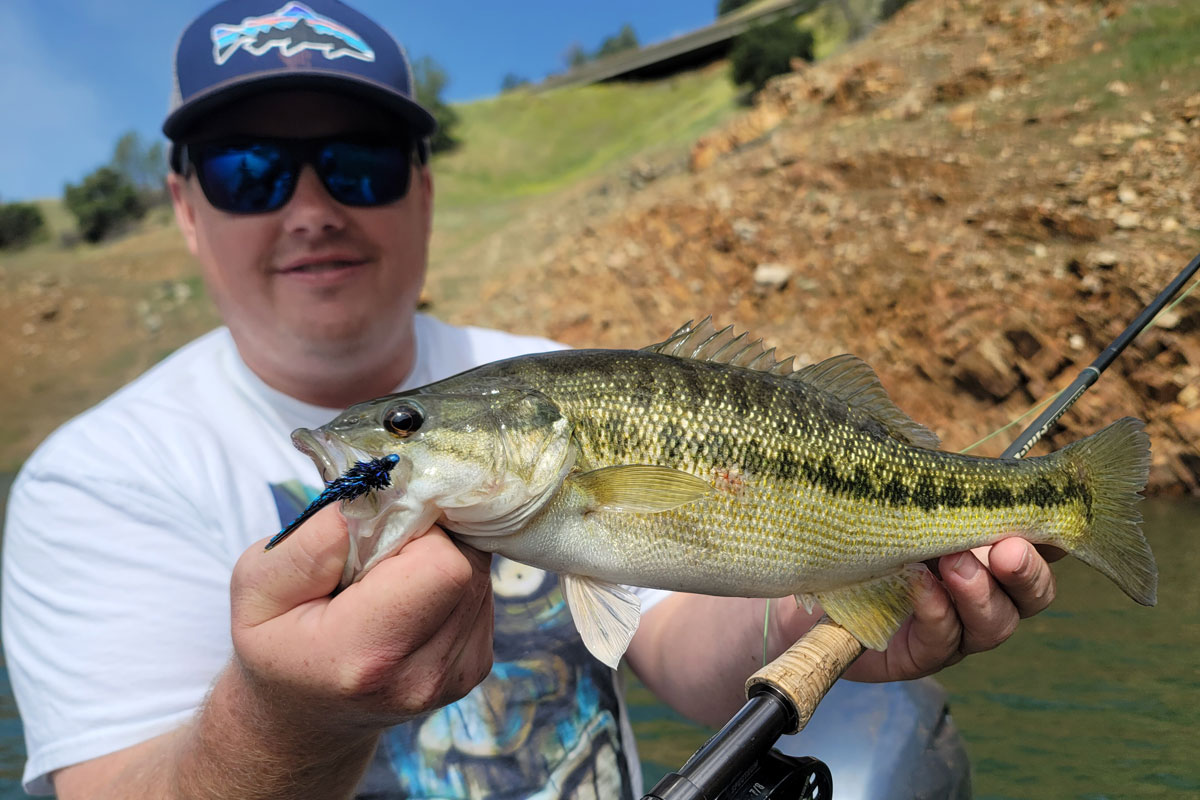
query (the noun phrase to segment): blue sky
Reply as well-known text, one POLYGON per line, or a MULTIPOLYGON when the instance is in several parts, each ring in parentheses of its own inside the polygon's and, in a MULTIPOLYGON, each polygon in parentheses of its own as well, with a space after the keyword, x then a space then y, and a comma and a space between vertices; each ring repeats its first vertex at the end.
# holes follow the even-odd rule
MULTIPOLYGON (((213 4, 207 0, 0 0, 0 201, 59 195, 65 182, 74 181, 108 160, 118 135, 133 128, 145 137, 157 136, 169 94, 171 56, 177 36, 190 19, 213 4)), ((625 22, 632 23, 642 43, 656 42, 711 22, 718 0, 609 0, 603 2, 440 0, 433 2, 352 0, 352 4, 384 25, 405 45, 412 59, 431 55, 451 77, 444 96, 454 102, 493 95, 508 72, 536 80, 563 69, 565 51, 576 41, 591 51, 625 22)))

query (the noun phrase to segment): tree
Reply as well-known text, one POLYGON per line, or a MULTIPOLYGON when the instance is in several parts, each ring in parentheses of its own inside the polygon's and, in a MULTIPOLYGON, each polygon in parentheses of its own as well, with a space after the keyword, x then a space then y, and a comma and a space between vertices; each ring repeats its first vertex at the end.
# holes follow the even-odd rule
POLYGON ((756 92, 762 89, 769 78, 790 72, 792 59, 797 58, 813 61, 813 36, 810 30, 797 28, 794 19, 784 17, 768 24, 753 27, 737 37, 730 55, 733 82, 740 85, 748 85, 756 92))
POLYGON ((431 150, 435 153, 451 150, 459 144, 459 140, 452 134, 459 121, 459 116, 442 98, 442 93, 448 82, 448 77, 444 69, 431 57, 425 56, 413 63, 413 75, 414 91, 417 101, 432 114, 437 122, 438 128, 430 140, 431 150))
POLYGON ((723 16, 754 1, 755 0, 719 0, 717 11, 717 17, 723 16))
POLYGON ((595 54, 594 58, 600 58, 626 50, 639 48, 639 44, 636 34, 631 24, 625 23, 618 33, 603 40, 599 48, 595 54))
POLYGON ((580 43, 576 42, 570 45, 564 55, 564 59, 569 69, 576 69, 589 61, 589 57, 586 51, 580 43))
POLYGON ((64 196, 65 205, 77 219, 80 232, 85 240, 95 243, 127 223, 140 218, 145 213, 145 207, 133 184, 119 172, 110 166, 104 166, 85 177, 80 185, 66 185, 64 196))
POLYGON ((110 166, 132 185, 147 204, 166 202, 165 183, 167 165, 162 142, 158 141, 148 144, 144 143, 136 131, 130 130, 121 136, 116 143, 110 166))
POLYGON ((500 89, 502 93, 511 91, 529 85, 530 81, 526 78, 509 71, 502 79, 500 89))
POLYGON ((31 203, 13 202, 0 204, 0 248, 18 248, 30 243, 45 227, 44 217, 39 207, 31 203))

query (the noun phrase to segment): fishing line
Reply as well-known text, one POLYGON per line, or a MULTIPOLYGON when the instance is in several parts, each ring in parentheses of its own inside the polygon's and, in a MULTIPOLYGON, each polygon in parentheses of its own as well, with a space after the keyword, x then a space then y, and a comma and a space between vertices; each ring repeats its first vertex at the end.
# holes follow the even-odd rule
MULTIPOLYGON (((1171 303, 1155 313, 1152 319, 1144 323, 1137 319, 1125 332, 1127 334, 1136 327, 1133 335, 1112 354, 1113 358, 1128 344, 1134 340, 1146 329, 1152 326, 1164 315, 1171 311, 1191 294, 1200 283, 1199 277, 1178 297, 1174 299, 1171 303)), ((1072 386, 1068 385, 1031 408, 1005 425, 995 430, 972 444, 958 452, 965 454, 1020 423, 1025 419, 1049 404, 1054 402, 1072 386)), ((1172 286, 1181 282, 1180 278, 1186 279, 1194 272, 1200 258, 1198 255, 1176 279, 1155 301, 1162 300, 1164 294, 1168 297, 1176 291, 1177 287, 1172 290, 1172 286)), ((1097 369, 1097 363, 1104 357, 1104 353, 1100 358, 1090 366, 1085 368, 1081 376, 1088 375, 1088 386, 1097 379, 1107 363, 1097 369)), ((1071 399, 1062 410, 1064 411, 1075 401, 1071 399)), ((1109 345, 1111 350, 1113 345, 1109 345)))

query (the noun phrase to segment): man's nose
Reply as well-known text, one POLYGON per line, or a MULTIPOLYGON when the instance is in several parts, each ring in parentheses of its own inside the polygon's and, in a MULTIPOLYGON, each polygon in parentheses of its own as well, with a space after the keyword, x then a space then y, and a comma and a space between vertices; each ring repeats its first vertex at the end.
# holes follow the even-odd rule
POLYGON ((311 165, 304 165, 301 170, 294 193, 283 210, 285 228, 292 233, 306 233, 311 234, 343 229, 346 225, 346 207, 339 203, 329 194, 311 165))

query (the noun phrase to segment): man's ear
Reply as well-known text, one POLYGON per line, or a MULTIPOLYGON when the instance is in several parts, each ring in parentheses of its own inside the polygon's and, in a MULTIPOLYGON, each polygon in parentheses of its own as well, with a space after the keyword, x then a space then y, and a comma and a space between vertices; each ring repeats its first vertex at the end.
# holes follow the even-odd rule
POLYGON ((432 231, 434 190, 432 172, 427 164, 418 169, 416 178, 419 183, 422 197, 423 209, 426 222, 426 236, 427 241, 432 231))
POLYGON ((189 250, 194 257, 198 251, 196 234, 195 209, 188 180, 177 173, 172 171, 167 174, 167 182, 178 227, 183 235, 189 250))

